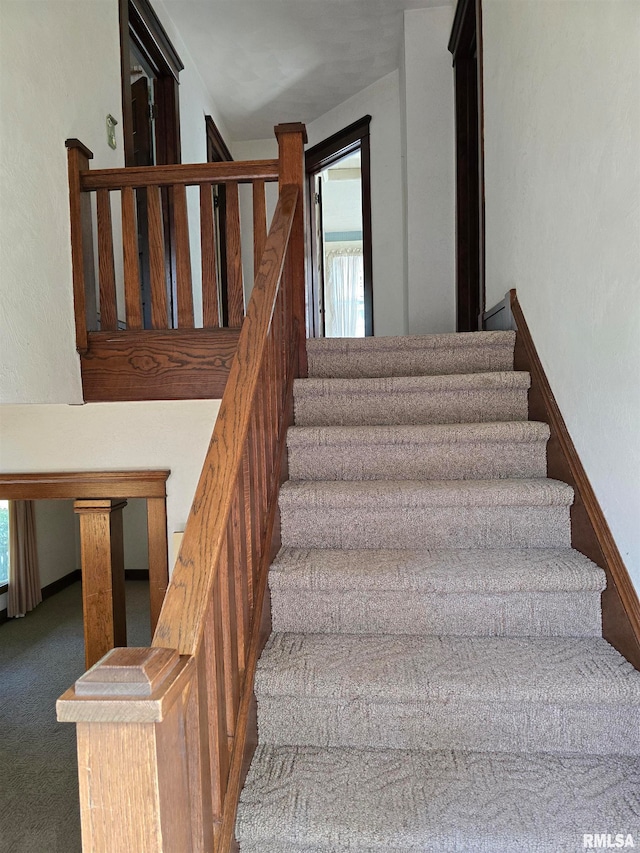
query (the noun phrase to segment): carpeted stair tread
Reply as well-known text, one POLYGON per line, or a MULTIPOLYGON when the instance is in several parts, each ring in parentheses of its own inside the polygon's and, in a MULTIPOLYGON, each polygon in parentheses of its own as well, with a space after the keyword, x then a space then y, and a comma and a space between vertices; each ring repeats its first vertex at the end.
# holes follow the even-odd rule
POLYGON ((304 590, 341 591, 388 590, 415 592, 446 593, 573 592, 589 591, 600 592, 607 586, 605 572, 579 552, 568 548, 559 549, 467 550, 462 549, 424 550, 344 550, 283 548, 271 566, 269 580, 271 591, 304 590))
POLYGON ((369 377, 376 376, 445 374, 508 370, 513 368, 515 332, 477 332, 461 334, 451 333, 424 336, 312 339, 307 342, 309 375, 317 377, 369 377))
POLYGON ((258 702, 258 731, 262 743, 364 748, 435 749, 459 748, 467 750, 640 755, 640 674, 599 636, 586 638, 421 636, 415 635, 273 634, 263 653, 257 673, 255 691, 258 702))
POLYGON ((271 567, 270 580, 273 630, 278 632, 424 634, 480 636, 601 636, 602 626, 600 595, 607 581, 603 571, 580 553, 571 549, 481 550, 335 550, 282 548, 271 567))
POLYGON ((316 378, 296 379, 294 385, 295 423, 301 426, 314 425, 403 424, 508 421, 527 421, 527 392, 531 381, 527 372, 510 371, 469 374, 371 378, 316 378))
POLYGON ((640 762, 623 756, 523 755, 484 752, 321 749, 305 746, 273 747, 261 744, 257 750, 240 801, 237 830, 243 853, 440 853, 569 853, 582 849, 584 832, 619 832, 640 835, 640 762))
POLYGON ((513 422, 412 425, 381 425, 292 427, 288 430, 287 439, 290 478, 294 480, 327 479, 479 479, 546 476, 546 446, 549 436, 549 427, 544 423, 517 421, 513 422))
POLYGON ((366 635, 288 634, 273 633, 270 638, 258 664, 255 689, 259 704, 262 696, 298 696, 347 700, 364 699, 380 703, 402 700, 417 702, 427 699, 460 703, 465 701, 560 702, 572 705, 589 704, 630 704, 640 713, 640 673, 602 638, 498 638, 366 635))
POLYGON ((302 504, 308 509, 328 507, 350 510, 357 508, 452 507, 570 506, 573 502, 573 490, 568 484, 547 478, 512 480, 426 481, 288 481, 283 484, 280 493, 280 505, 282 510, 302 504))

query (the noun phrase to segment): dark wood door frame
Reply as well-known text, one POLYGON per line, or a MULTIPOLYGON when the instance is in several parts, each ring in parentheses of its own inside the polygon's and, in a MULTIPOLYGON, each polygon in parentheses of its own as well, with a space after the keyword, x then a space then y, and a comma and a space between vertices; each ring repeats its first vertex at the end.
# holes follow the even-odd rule
MULTIPOLYGON (((223 183, 215 188, 214 202, 218 228, 220 291, 220 301, 222 325, 227 328, 229 324, 228 309, 228 287, 226 237, 226 187, 223 183)), ((212 117, 205 114, 205 125, 207 145, 207 162, 229 162, 233 161, 232 155, 212 117)))
POLYGON ((457 331, 473 331, 482 327, 482 316, 485 309, 485 226, 484 183, 484 124, 482 78, 482 17, 481 0, 459 0, 456 10, 448 49, 452 53, 455 83, 456 143, 456 267, 457 331))
MULTIPOLYGON (((370 128, 371 116, 367 115, 307 150, 305 154, 305 166, 309 199, 313 199, 315 174, 327 168, 349 154, 359 150, 361 154, 364 292, 365 320, 365 335, 370 336, 374 334, 373 302, 372 257, 370 140, 370 128)), ((317 309, 320 286, 317 276, 316 264, 311 266, 309 304, 317 309)), ((308 331, 311 336, 318 336, 318 318, 316 309, 309 312, 314 326, 308 331)), ((314 239, 313 205, 309 203, 308 207, 310 215, 309 228, 308 232, 310 239, 314 239)))

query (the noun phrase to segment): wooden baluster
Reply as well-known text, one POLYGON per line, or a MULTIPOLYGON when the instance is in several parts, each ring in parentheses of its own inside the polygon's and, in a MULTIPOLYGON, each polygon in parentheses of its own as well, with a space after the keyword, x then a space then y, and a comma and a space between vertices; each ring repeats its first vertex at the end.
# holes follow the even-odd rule
POLYGON ((148 237, 151 299, 151 327, 158 330, 169 329, 169 324, 165 270, 165 257, 164 232, 162 214, 162 203, 159 186, 148 186, 147 192, 148 237))
POLYGON ((83 605, 83 618, 85 642, 85 664, 88 669, 116 646, 126 646, 126 626, 122 510, 128 502, 105 499, 81 499, 74 502, 74 512, 80 515, 80 535, 83 605))
POLYGON ((254 600, 257 587, 257 581, 262 553, 262 521, 260 511, 260 482, 260 465, 258 447, 257 432, 254 418, 250 418, 250 424, 248 438, 249 480, 250 519, 253 531, 254 553, 253 572, 253 590, 254 600))
POLYGON ((176 253, 177 300, 178 312, 178 328, 194 328, 193 298, 191 272, 191 262, 187 206, 186 189, 185 185, 175 185, 173 188, 176 253))
POLYGON ((307 376, 306 337, 305 270, 304 254, 305 242, 303 208, 304 154, 304 144, 308 141, 304 124, 280 124, 274 128, 279 147, 279 168, 280 172, 279 183, 280 188, 289 184, 297 185, 300 192, 293 223, 287 255, 286 272, 286 283, 292 297, 290 308, 291 317, 297 333, 298 376, 307 376))
POLYGON ((192 852, 191 810, 185 729, 185 701, 193 675, 194 658, 179 656, 175 650, 156 648, 120 648, 114 650, 92 670, 86 673, 57 701, 58 721, 77 723, 77 748, 83 849, 95 853, 131 853, 138 850, 147 853, 192 852))
POLYGON ((223 636, 219 574, 214 586, 211 602, 207 609, 203 630, 205 655, 205 666, 208 700, 208 733, 212 784, 211 788, 213 821, 219 821, 222 815, 230 762, 230 753, 227 736, 224 663, 223 654, 223 636))
POLYGON ((255 593, 255 580, 257 576, 257 540, 255 534, 251 505, 251 482, 250 465, 249 436, 247 436, 247 443, 244 450, 241 471, 241 493, 243 502, 244 532, 247 571, 246 575, 247 581, 247 592, 251 612, 253 612, 255 593))
POLYGON ((246 542, 243 535, 245 523, 244 512, 244 497, 242 493, 242 478, 240 475, 231 511, 231 532, 233 559, 235 600, 235 617, 237 628, 237 643, 239 678, 241 685, 243 681, 248 649, 249 623, 250 607, 249 609, 247 574, 248 570, 246 542))
POLYGON ((235 615, 235 583, 233 543, 229 523, 226 533, 226 542, 223 546, 218 569, 220 604, 222 617, 222 626, 225 690, 226 720, 226 730, 229 741, 229 752, 232 748, 239 698, 237 625, 235 615))
POLYGON ((265 181, 255 181, 253 184, 253 228, 254 250, 254 280, 258 273, 266 241, 267 231, 265 190, 265 181))
POLYGON ((138 244, 136 205, 134 190, 130 187, 124 187, 121 194, 124 279, 126 321, 128 330, 139 330, 143 328, 141 295, 138 244))
POLYGON ((150 610, 151 632, 153 636, 155 630, 168 584, 169 577, 168 568, 168 552, 167 529, 166 498, 147 498, 148 562, 149 566, 150 610))
POLYGON ((104 331, 117 331, 117 309, 111 209, 110 192, 106 189, 99 189, 97 193, 97 215, 99 275, 100 311, 100 328, 104 331))
POLYGON ((218 286, 216 264, 215 225, 213 199, 213 187, 209 184, 201 184, 200 189, 200 211, 202 282, 203 322, 203 328, 219 328, 218 286))
POLYGON ((230 327, 240 327, 244 316, 244 302, 240 231, 238 186, 237 182, 229 182, 226 187, 226 241, 227 275, 228 321, 230 327))
POLYGON ((64 142, 67 148, 71 239, 74 307, 76 330, 76 349, 81 354, 87 353, 88 347, 87 330, 95 328, 95 281, 91 206, 89 194, 82 191, 81 172, 89 169, 89 160, 93 158, 93 153, 77 139, 68 139, 64 142))
POLYGON ((189 780, 190 821, 192 832, 193 853, 202 853, 213 850, 214 840, 214 820, 212 808, 212 785, 209 731, 209 699, 207 685, 207 677, 214 678, 213 674, 208 674, 204 640, 196 656, 194 675, 185 710, 185 732, 186 738, 189 780))

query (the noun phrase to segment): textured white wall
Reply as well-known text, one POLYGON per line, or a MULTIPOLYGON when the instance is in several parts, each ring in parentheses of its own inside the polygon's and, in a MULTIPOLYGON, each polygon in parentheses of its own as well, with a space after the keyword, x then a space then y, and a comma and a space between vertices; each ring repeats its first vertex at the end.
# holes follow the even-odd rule
POLYGON ((219 407, 219 401, 172 401, 168 402, 87 404, 82 406, 48 405, 21 406, 13 405, 0 407, 0 471, 4 473, 16 472, 149 469, 171 469, 171 475, 167 483, 168 535, 184 528, 219 407))
POLYGON ((108 0, 76 1, 3 0, 1 8, 0 51, 0 148, 3 166, 0 205, 0 401, 5 402, 80 402, 81 392, 73 312, 65 138, 78 137, 95 153, 94 167, 122 166, 121 122, 116 129, 119 148, 114 152, 107 146, 105 120, 108 112, 120 119, 121 109, 117 4, 108 0))
POLYGON ((455 331, 455 250, 454 95, 452 62, 447 47, 453 16, 453 8, 448 6, 404 11, 404 45, 402 75, 404 100, 403 107, 405 150, 407 275, 408 287, 408 330, 410 334, 423 334, 455 331))
POLYGON ((311 147, 369 113, 372 117, 370 128, 374 321, 374 335, 400 335, 406 333, 406 300, 404 242, 404 197, 403 190, 399 71, 394 71, 306 126, 311 147))
POLYGON ((487 306, 499 301, 507 289, 515 286, 537 347, 564 418, 636 587, 640 590, 640 380, 640 300, 637 295, 640 260, 640 4, 635 0, 549 3, 542 0, 484 0, 484 58, 487 306))
POLYGON ((81 567, 76 550, 77 526, 72 500, 41 500, 35 502, 34 508, 36 529, 37 547, 41 584, 42 588, 81 567))

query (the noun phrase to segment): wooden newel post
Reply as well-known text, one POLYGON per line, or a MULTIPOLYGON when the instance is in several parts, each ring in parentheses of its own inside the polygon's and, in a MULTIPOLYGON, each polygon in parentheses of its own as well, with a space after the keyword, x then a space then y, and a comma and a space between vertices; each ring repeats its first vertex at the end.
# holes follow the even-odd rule
POLYGON ((85 662, 88 669, 116 646, 126 646, 126 625, 122 510, 127 505, 127 501, 104 499, 81 499, 74 502, 74 510, 80 517, 80 533, 85 653, 85 662))
POLYGON ((194 659, 165 648, 131 648, 113 650, 74 684, 56 703, 59 722, 76 722, 77 736, 82 842, 83 850, 99 853, 191 853, 195 850, 191 820, 188 756, 186 742, 185 710, 194 672, 194 659))
POLYGON ((76 346, 79 353, 84 354, 88 349, 87 329, 97 329, 97 315, 91 203, 89 194, 82 191, 81 172, 89 169, 89 160, 93 158, 93 153, 76 138, 64 141, 68 151, 68 171, 73 284, 75 320, 76 326, 76 346))
POLYGON ((299 189, 299 196, 291 234, 285 270, 285 278, 292 300, 294 326, 298 335, 298 376, 305 377, 307 373, 306 332, 306 307, 304 211, 304 146, 307 141, 306 126, 301 123, 276 125, 274 129, 279 144, 279 189, 288 184, 295 184, 299 189))

